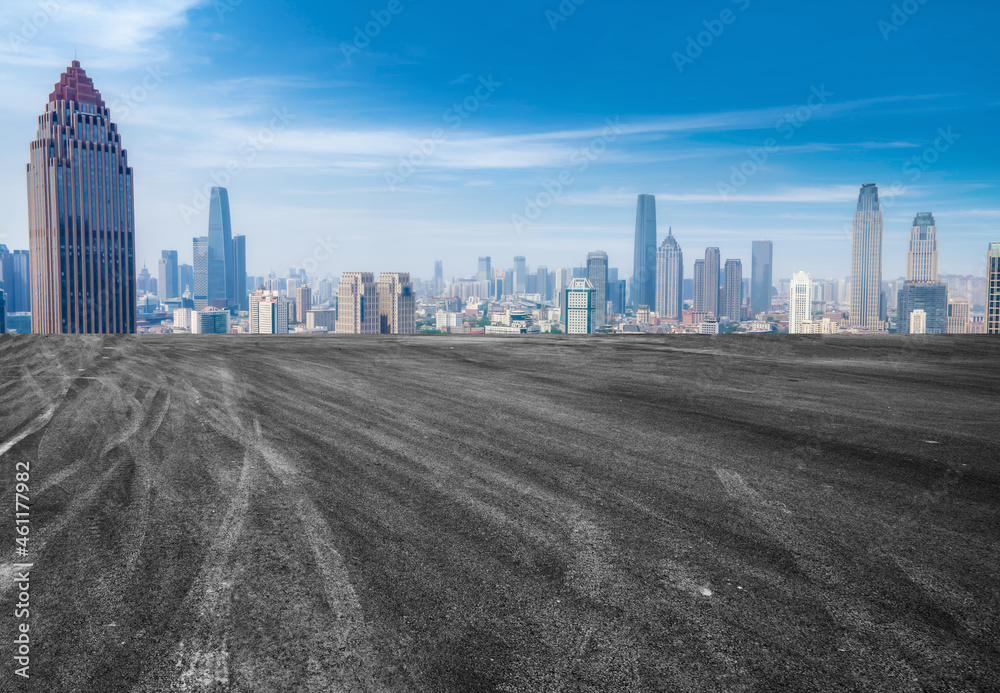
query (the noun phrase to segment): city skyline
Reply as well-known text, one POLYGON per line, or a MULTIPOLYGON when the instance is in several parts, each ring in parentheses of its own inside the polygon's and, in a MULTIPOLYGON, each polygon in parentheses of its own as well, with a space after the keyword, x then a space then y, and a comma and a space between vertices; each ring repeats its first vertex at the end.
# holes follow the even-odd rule
MULTIPOLYGON (((597 60, 567 49, 607 25, 621 29, 627 13, 588 5, 554 27, 541 8, 518 3, 449 19, 456 29, 472 29, 485 19, 516 30, 525 43, 524 57, 499 60, 461 40, 454 48, 427 37, 433 14, 409 4, 363 51, 346 50, 373 9, 357 2, 329 9, 304 2, 303 11, 331 40, 321 46, 297 30, 295 18, 275 8, 267 40, 283 57, 271 62, 246 48, 256 45, 259 18, 243 4, 221 3, 224 9, 182 0, 115 18, 114 31, 97 31, 95 3, 83 1, 62 9, 26 41, 0 46, 0 62, 15 67, 0 115, 8 126, 0 136, 0 150, 12 161, 21 161, 29 134, 24 122, 78 46, 82 62, 98 75, 143 174, 136 180, 137 261, 155 264, 161 249, 180 249, 180 263, 192 263, 190 238, 203 235, 208 219, 207 189, 225 183, 236 201, 233 226, 261 243, 249 244, 247 265, 265 273, 325 254, 320 275, 377 265, 375 245, 390 248, 389 267, 423 278, 436 258, 457 269, 481 255, 506 258, 521 253, 540 265, 559 267, 571 242, 577 257, 598 246, 609 252, 609 263, 629 274, 635 194, 656 194, 661 224, 682 231, 688 247, 713 246, 750 267, 750 241, 763 237, 775 241, 775 277, 806 267, 815 276, 846 276, 849 240, 843 211, 861 180, 875 181, 894 199, 885 216, 885 277, 903 276, 910 223, 916 213, 932 210, 949 242, 940 259, 942 274, 984 274, 983 250, 1000 222, 1000 205, 991 154, 996 151, 995 98, 971 75, 947 69, 949 64, 994 58, 998 48, 985 39, 964 40, 945 64, 919 50, 929 31, 953 35, 962 22, 944 7, 924 6, 902 27, 879 29, 889 10, 854 2, 833 9, 799 8, 787 21, 811 27, 820 16, 832 37, 816 40, 811 31, 784 30, 775 46, 733 69, 733 56, 756 56, 774 10, 734 4, 737 19, 691 64, 675 59, 711 18, 703 8, 641 8, 664 32, 653 65, 664 70, 664 89, 635 90, 649 72, 623 70, 636 56, 616 56, 594 75, 598 88, 584 90, 579 76, 557 86, 533 73, 533 65, 597 60), (743 82, 776 54, 806 49, 832 57, 822 72, 801 67, 776 74, 766 98, 743 82), (565 169, 573 181, 520 232, 511 221, 565 169), (438 127, 448 137, 392 191, 386 181, 438 127), (861 66, 891 68, 905 55, 908 70, 894 70, 891 84, 854 79, 861 66), (858 48, 845 54, 833 28, 847 32, 858 48), (571 163, 582 150, 596 155, 585 171, 571 163), (454 110, 468 98, 475 109, 454 110), (626 75, 617 87, 609 74, 626 75)), ((11 212, 0 224, 0 243, 27 248, 25 204, 14 165, 0 174, 0 202, 11 212)), ((1 11, 17 25, 36 5, 14 0, 1 11)))

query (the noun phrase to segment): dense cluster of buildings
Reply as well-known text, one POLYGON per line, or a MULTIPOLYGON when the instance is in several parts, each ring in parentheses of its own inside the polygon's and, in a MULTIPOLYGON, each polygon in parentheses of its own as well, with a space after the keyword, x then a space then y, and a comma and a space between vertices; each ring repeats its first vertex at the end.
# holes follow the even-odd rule
POLYGON ((937 223, 931 213, 917 214, 911 230, 905 278, 886 282, 882 275, 883 221, 876 184, 861 187, 853 226, 850 276, 843 279, 814 279, 804 271, 774 282, 772 242, 753 241, 749 278, 740 259, 722 259, 719 247, 709 247, 694 261, 692 277, 685 277, 683 249, 672 228, 659 244, 655 197, 638 196, 632 276, 622 277, 603 250, 591 251, 582 266, 529 270, 526 257, 516 256, 509 270, 494 267, 491 257, 480 257, 475 276, 445 280, 442 261, 435 262, 433 280, 422 282, 405 273, 346 272, 339 277, 312 277, 293 267, 286 277, 248 275, 246 236, 232 234, 229 192, 224 186, 210 189, 208 234, 192 239, 192 264, 180 264, 178 250, 163 250, 154 272, 136 266, 133 173, 118 130, 99 91, 76 60, 57 83, 40 118, 27 169, 30 249, 12 251, 0 244, 0 332, 75 333, 159 332, 285 334, 292 332, 331 332, 353 334, 413 334, 419 332, 456 332, 490 334, 691 332, 695 333, 787 331, 793 333, 1000 333, 1000 242, 989 245, 987 277, 939 276, 937 223))

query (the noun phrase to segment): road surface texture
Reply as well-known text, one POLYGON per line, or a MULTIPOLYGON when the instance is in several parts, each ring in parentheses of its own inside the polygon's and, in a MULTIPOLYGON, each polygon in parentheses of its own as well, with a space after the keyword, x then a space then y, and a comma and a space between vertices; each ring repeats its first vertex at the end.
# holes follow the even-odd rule
POLYGON ((806 691, 998 691, 1000 680, 1000 341, 981 337, 873 338, 849 337, 397 338, 140 337, 0 339, 0 480, 5 508, 13 505, 15 464, 31 464, 31 679, 27 684, 12 675, 14 520, 6 513, 0 578, 2 662, 0 690, 127 692, 186 691, 337 692, 806 691))

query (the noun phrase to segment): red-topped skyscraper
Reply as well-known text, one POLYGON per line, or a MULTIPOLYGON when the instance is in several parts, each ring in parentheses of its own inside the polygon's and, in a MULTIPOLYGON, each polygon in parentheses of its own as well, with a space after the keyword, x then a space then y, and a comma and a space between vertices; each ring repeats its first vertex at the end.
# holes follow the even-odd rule
POLYGON ((38 138, 31 144, 27 173, 33 333, 135 333, 136 312, 133 178, 119 134, 101 95, 75 59, 56 85, 39 120, 38 138))

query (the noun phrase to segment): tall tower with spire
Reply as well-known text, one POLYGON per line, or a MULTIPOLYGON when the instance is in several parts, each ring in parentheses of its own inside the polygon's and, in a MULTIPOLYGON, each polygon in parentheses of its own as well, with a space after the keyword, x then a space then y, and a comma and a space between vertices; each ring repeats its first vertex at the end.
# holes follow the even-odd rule
POLYGON ((907 262, 907 281, 914 282, 938 282, 938 252, 936 223, 932 213, 918 213, 915 218, 911 231, 907 262))
POLYGON ((134 253, 135 236, 133 190, 133 176, 121 138, 102 97, 78 61, 74 60, 55 86, 39 122, 37 137, 30 147, 30 159, 27 170, 33 332, 45 334, 62 333, 85 334, 134 333, 136 326, 136 277, 134 253))
POLYGON ((655 310, 658 316, 664 320, 683 320, 683 254, 680 245, 672 235, 672 226, 668 230, 668 235, 657 251, 656 292, 655 310))
POLYGON ((881 330, 884 326, 881 316, 883 220, 879 205, 878 189, 876 184, 864 184, 861 189, 853 224, 852 242, 850 327, 868 330, 881 330))

